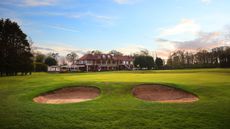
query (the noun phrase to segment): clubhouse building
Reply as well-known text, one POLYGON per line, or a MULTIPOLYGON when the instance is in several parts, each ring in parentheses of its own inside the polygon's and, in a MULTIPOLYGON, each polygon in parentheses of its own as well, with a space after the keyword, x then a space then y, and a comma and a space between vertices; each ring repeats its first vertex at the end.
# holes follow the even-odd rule
POLYGON ((91 53, 93 54, 86 54, 84 55, 76 61, 75 62, 73 65, 67 66, 50 66, 48 69, 49 72, 66 72, 83 71, 103 71, 122 70, 132 70, 134 66, 133 64, 134 58, 135 57, 129 56, 118 55, 110 54, 97 54, 91 53))
POLYGON ((99 71, 116 70, 129 70, 133 69, 133 64, 134 58, 131 56, 126 56, 110 54, 87 54, 83 56, 78 60, 76 61, 76 65, 80 67, 78 68, 83 71, 99 71))

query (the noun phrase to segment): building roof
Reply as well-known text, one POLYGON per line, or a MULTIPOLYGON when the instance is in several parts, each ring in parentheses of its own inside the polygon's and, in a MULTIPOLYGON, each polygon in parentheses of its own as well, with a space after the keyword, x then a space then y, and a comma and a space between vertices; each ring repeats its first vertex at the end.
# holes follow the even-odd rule
POLYGON ((134 59, 134 57, 130 56, 115 55, 111 54, 86 54, 79 59, 80 60, 110 60, 108 59, 114 60, 129 61, 133 61, 134 59))

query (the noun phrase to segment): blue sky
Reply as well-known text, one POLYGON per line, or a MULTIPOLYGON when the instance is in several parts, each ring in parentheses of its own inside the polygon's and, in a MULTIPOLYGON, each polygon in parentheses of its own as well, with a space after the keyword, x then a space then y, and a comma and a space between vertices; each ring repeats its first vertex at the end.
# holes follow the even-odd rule
POLYGON ((229 45, 229 42, 222 42, 223 32, 229 27, 230 19, 230 0, 1 0, 0 5, 0 14, 1 18, 9 18, 18 22, 25 33, 33 40, 36 50, 44 52, 59 52, 62 56, 71 51, 75 51, 81 53, 91 50, 97 49, 106 52, 110 50, 115 49, 127 54, 133 53, 143 49, 147 49, 151 52, 157 53, 165 58, 172 51, 177 49, 194 50, 200 48, 208 48, 220 45, 229 45))

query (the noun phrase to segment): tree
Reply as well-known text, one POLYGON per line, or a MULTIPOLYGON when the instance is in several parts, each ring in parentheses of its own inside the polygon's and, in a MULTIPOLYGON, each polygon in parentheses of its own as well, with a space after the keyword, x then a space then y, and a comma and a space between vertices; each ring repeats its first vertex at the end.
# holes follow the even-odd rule
POLYGON ((209 59, 208 60, 209 56, 208 51, 206 50, 200 50, 195 54, 196 62, 199 64, 203 64, 201 65, 207 64, 209 59))
POLYGON ((225 52, 227 61, 226 62, 226 67, 230 67, 230 48, 227 48, 225 52))
POLYGON ((176 51, 171 54, 170 55, 167 62, 167 65, 179 68, 181 68, 185 67, 185 61, 186 63, 185 58, 185 51, 181 50, 177 50, 179 51, 176 51))
POLYGON ((55 58, 49 56, 49 58, 48 56, 45 60, 45 64, 49 66, 56 65, 57 65, 57 62, 55 58))
POLYGON ((48 53, 47 56, 50 57, 55 58, 53 59, 57 60, 59 56, 59 53, 53 53, 55 52, 51 53, 48 53))
POLYGON ((161 69, 163 66, 163 60, 161 58, 157 57, 155 61, 156 67, 156 69, 161 69))
POLYGON ((22 31, 16 22, 13 22, 9 19, 1 19, 0 22, 0 70, 1 76, 4 75, 17 75, 18 72, 22 73, 20 74, 25 74, 29 73, 33 70, 32 59, 33 56, 31 52, 31 45, 27 39, 27 35, 22 31))
POLYGON ((230 46, 229 48, 225 48, 227 49, 221 51, 220 53, 219 51, 219 59, 220 67, 230 67, 230 46))
POLYGON ((116 50, 112 50, 107 54, 112 54, 122 56, 124 54, 116 50))
POLYGON ((46 55, 40 52, 33 52, 34 58, 33 68, 35 72, 46 72, 47 70, 47 64, 45 64, 46 55))
POLYGON ((44 63, 46 56, 43 54, 39 52, 35 53, 35 62, 37 62, 44 63))
POLYGON ((134 60, 134 66, 139 68, 142 69, 152 69, 154 66, 154 62, 153 57, 149 56, 148 56, 138 55, 140 56, 136 56, 134 60))
POLYGON ((145 56, 145 64, 148 70, 152 69, 154 66, 154 60, 152 56, 145 56))
POLYGON ((74 52, 70 52, 72 53, 67 54, 66 58, 67 60, 68 61, 72 63, 73 65, 74 63, 78 57, 78 55, 74 52))

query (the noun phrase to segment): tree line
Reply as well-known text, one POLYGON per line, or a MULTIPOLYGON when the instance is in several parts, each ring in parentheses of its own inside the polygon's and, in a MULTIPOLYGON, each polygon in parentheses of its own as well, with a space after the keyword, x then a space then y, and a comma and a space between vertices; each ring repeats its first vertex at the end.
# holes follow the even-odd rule
POLYGON ((223 68, 230 67, 230 47, 226 46, 221 47, 213 48, 212 51, 208 51, 204 49, 198 50, 198 51, 193 53, 188 51, 180 50, 174 51, 176 52, 171 53, 167 61, 167 65, 164 67, 169 69, 188 68, 216 68, 218 67, 223 68))
MULTIPOLYGON (((202 49, 194 53, 188 51, 182 50, 178 50, 171 53, 168 58, 166 62, 160 57, 154 57, 150 55, 148 50, 142 50, 138 53, 134 53, 133 55, 129 55, 134 57, 134 62, 133 62, 136 69, 144 69, 148 70, 155 69, 172 69, 193 68, 210 68, 221 67, 225 68, 226 67, 230 67, 230 47, 223 47, 225 48, 219 47, 221 48, 216 48, 209 52, 209 51, 202 49)), ((38 72, 47 70, 47 66, 56 65, 57 65, 57 61, 58 53, 50 53, 46 55, 45 55, 41 53, 37 53, 37 56, 35 53, 35 71, 39 71, 38 72), (41 67, 37 65, 41 65, 41 66, 45 65, 44 69, 40 68, 41 67)), ((65 65, 67 65, 67 61, 68 62, 72 64, 77 60, 78 56, 75 52, 70 52, 70 53, 66 55, 66 57, 59 58, 60 64, 65 65)), ((124 54, 116 50, 112 50, 107 53, 108 54, 121 55, 125 55, 124 54)), ((104 54, 104 53, 98 50, 94 50, 92 51, 88 51, 87 54, 104 54)))

